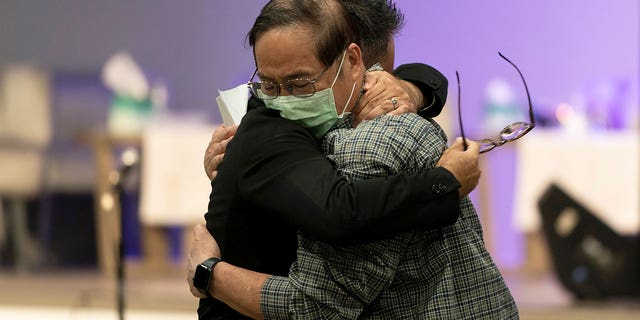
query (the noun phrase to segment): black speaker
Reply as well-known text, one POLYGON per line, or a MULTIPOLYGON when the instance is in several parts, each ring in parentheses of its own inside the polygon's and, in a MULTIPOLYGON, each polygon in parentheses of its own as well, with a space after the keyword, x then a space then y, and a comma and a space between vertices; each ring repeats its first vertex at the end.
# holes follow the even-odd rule
POLYGON ((633 297, 640 296, 640 271, 638 262, 640 255, 637 236, 624 236, 619 234, 595 216, 585 207, 579 203, 557 185, 551 184, 539 200, 538 205, 542 219, 542 227, 550 252, 554 268, 560 281, 576 298, 593 300, 620 297, 633 297))

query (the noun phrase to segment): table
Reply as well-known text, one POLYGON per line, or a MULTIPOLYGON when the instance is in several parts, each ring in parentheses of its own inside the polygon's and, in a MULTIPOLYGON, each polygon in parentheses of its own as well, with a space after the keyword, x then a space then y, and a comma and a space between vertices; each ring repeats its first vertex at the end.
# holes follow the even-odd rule
POLYGON ((640 230, 640 144, 638 132, 623 131, 593 132, 581 134, 572 134, 560 131, 540 130, 536 129, 524 138, 522 143, 517 143, 516 176, 514 195, 513 222, 517 229, 529 233, 537 231, 540 225, 540 217, 537 206, 538 199, 552 181, 557 184, 616 231, 624 235, 637 234, 640 230))

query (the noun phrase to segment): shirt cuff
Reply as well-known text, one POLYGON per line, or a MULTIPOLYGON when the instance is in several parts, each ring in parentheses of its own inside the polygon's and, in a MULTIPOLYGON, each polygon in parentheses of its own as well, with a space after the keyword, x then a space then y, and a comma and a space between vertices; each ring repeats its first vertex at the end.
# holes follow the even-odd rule
POLYGON ((288 311, 289 299, 291 295, 291 288, 289 280, 287 277, 272 276, 266 279, 261 289, 260 305, 264 318, 269 319, 288 319, 288 311))

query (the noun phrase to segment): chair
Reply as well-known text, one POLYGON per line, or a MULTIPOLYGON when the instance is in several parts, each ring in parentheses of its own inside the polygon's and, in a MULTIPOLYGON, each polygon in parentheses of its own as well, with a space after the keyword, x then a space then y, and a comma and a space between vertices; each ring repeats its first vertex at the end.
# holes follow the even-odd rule
POLYGON ((615 297, 623 297, 640 296, 640 250, 637 236, 622 236, 595 216, 585 207, 574 199, 558 185, 551 184, 539 200, 538 204, 542 220, 542 226, 556 272, 562 284, 579 299, 603 299, 615 297))
MULTIPOLYGON (((48 72, 36 67, 25 65, 8 66, 0 72, 0 199, 4 199, 8 206, 8 222, 1 223, 9 227, 4 235, 0 234, 0 243, 11 239, 14 251, 16 268, 22 271, 34 266, 38 262, 39 254, 35 239, 29 235, 27 224, 27 201, 38 197, 42 190, 43 175, 46 158, 52 135, 50 98, 51 90, 48 72)), ((4 218, 5 214, 0 214, 0 219, 4 218)))

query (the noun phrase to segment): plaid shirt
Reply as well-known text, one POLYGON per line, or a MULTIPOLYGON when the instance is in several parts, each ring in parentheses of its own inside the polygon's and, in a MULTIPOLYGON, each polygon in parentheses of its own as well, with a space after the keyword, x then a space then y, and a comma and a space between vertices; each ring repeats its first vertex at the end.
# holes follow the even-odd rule
MULTIPOLYGON (((289 277, 269 277, 262 288, 261 308, 266 318, 285 319, 518 319, 518 313, 515 303, 498 270, 484 246, 481 225, 469 197, 460 200, 461 215, 455 225, 441 229, 400 234, 391 239, 370 243, 347 246, 335 246, 305 237, 304 233, 299 232, 297 260, 291 267, 289 277)), ((348 178, 364 179, 401 173, 413 173, 434 167, 446 147, 446 135, 433 120, 426 120, 412 113, 399 116, 384 116, 361 124, 353 130, 348 120, 334 127, 325 137, 322 150, 348 178)))

